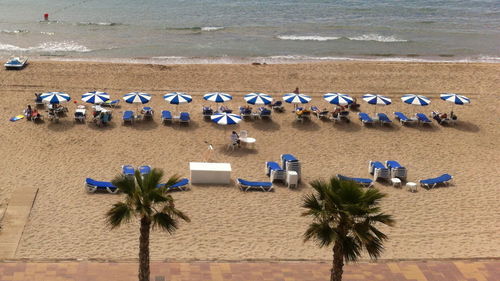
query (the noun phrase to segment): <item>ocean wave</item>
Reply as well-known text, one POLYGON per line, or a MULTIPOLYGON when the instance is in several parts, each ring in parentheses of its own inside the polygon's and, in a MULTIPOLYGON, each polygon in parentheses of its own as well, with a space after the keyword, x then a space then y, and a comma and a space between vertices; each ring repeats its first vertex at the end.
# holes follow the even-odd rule
POLYGON ((391 35, 393 36, 384 36, 377 34, 363 34, 363 35, 352 37, 347 37, 347 39, 354 41, 369 41, 386 42, 390 43, 395 42, 408 42, 408 40, 398 38, 398 37, 391 35))
POLYGON ((121 23, 107 22, 78 22, 77 25, 82 25, 89 26, 87 25, 94 26, 111 26, 122 25, 121 23))
POLYGON ((166 30, 181 31, 197 31, 195 32, 204 31, 216 31, 224 29, 224 27, 210 26, 202 27, 198 27, 194 26, 196 27, 166 27, 166 30))
POLYGON ((201 30, 204 31, 215 31, 224 29, 224 27, 213 27, 207 26, 209 27, 201 27, 201 30))
POLYGON ((327 41, 340 39, 342 37, 334 37, 314 36, 308 36, 290 35, 281 35, 276 37, 279 39, 284 40, 303 41, 327 41))
POLYGON ((51 36, 56 34, 53 32, 46 32, 42 31, 42 32, 39 33, 41 34, 48 35, 51 36))
POLYGON ((48 42, 42 43, 36 46, 24 48, 18 46, 7 44, 0 44, 0 51, 19 51, 42 52, 76 52, 80 53, 91 52, 92 50, 84 46, 72 41, 64 41, 62 42, 48 42))
POLYGON ((20 30, 0 30, 0 33, 9 34, 18 34, 27 33, 30 31, 26 30, 18 29, 20 30))
POLYGON ((280 35, 276 37, 282 40, 305 41, 322 41, 320 42, 335 40, 340 40, 345 39, 343 40, 360 41, 372 41, 388 43, 397 42, 408 42, 408 40, 402 39, 395 36, 385 36, 377 34, 363 34, 363 35, 351 37, 329 36, 309 35, 305 36, 301 35, 280 35))

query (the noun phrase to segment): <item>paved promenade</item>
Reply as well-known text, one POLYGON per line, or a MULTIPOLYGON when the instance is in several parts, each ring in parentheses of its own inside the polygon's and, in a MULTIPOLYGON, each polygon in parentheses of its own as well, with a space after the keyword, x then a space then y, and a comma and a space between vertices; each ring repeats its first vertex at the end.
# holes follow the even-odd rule
MULTIPOLYGON (((305 262, 281 262, 271 263, 259 262, 209 263, 205 262, 193 263, 175 263, 153 262, 151 270, 151 281, 328 281, 330 264, 305 262)), ((500 259, 490 261, 440 261, 418 262, 362 263, 345 266, 344 280, 369 281, 373 280, 396 281, 491 281, 500 280, 500 259)), ((0 266, 0 281, 108 281, 112 280, 127 281, 137 281, 137 263, 65 262, 46 263, 42 262, 2 262, 0 266)))

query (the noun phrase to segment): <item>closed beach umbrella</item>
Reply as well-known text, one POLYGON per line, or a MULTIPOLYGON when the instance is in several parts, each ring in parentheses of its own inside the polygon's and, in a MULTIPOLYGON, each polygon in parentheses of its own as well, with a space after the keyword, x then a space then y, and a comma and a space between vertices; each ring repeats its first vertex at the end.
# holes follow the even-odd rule
POLYGON ((264 105, 271 104, 273 100, 273 98, 269 95, 262 93, 251 93, 246 95, 245 94, 244 98, 247 103, 255 105, 264 105))
POLYGON ((375 94, 365 94, 362 98, 363 100, 369 104, 374 105, 375 105, 375 109, 374 112, 376 112, 376 106, 379 105, 388 105, 392 103, 391 99, 381 95, 375 94))
POLYGON ((338 93, 328 93, 323 96, 325 100, 331 104, 340 105, 348 105, 353 103, 353 98, 346 94, 338 93))
POLYGON ((212 92, 204 95, 203 97, 205 100, 214 102, 219 103, 223 103, 231 100, 232 98, 232 96, 226 93, 218 92, 212 92))
POLYGON ((237 124, 242 121, 242 117, 238 115, 230 113, 216 113, 211 116, 211 120, 215 123, 221 125, 228 125, 237 124))
POLYGON ((41 98, 43 102, 53 104, 58 104, 67 102, 71 99, 69 95, 67 93, 61 92, 49 92, 41 94, 40 98, 41 98))
POLYGON ((176 105, 184 103, 190 103, 192 100, 192 96, 182 92, 173 92, 171 93, 165 94, 164 97, 165 101, 166 101, 171 104, 176 104, 176 105))
POLYGON ((430 99, 422 95, 410 94, 406 94, 401 97, 401 100, 405 103, 412 105, 422 106, 426 106, 430 104, 431 103, 430 99))
POLYGON ((91 91, 93 92, 88 92, 82 95, 82 101, 89 103, 96 104, 100 104, 105 102, 109 100, 110 99, 110 95, 104 92, 96 91, 91 91))
POLYGON ((149 102, 151 98, 151 95, 146 93, 138 92, 132 92, 127 94, 126 93, 123 97, 123 100, 128 103, 145 104, 149 102))

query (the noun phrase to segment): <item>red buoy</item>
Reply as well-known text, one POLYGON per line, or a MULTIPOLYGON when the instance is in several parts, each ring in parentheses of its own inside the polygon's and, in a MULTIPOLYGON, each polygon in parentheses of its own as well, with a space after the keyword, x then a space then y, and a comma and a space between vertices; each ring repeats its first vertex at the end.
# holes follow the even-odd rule
POLYGON ((49 20, 49 15, 50 14, 46 13, 44 15, 44 20, 47 21, 49 20))

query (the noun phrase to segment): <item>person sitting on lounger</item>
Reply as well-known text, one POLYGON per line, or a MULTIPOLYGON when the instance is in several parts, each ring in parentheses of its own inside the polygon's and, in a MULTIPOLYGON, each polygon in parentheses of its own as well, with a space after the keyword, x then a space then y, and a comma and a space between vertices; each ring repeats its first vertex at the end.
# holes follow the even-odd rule
POLYGON ((459 119, 458 118, 454 113, 452 110, 450 113, 450 119, 455 120, 459 119))
POLYGON ((37 109, 33 109, 35 110, 32 110, 31 115, 31 120, 37 120, 41 118, 41 114, 39 113, 37 109))
POLYGON ((24 114, 29 122, 31 120, 33 109, 32 111, 31 105, 28 105, 26 109, 24 110, 24 114))
POLYGON ((237 131, 232 131, 231 138, 232 144, 234 145, 238 145, 236 146, 240 147, 240 142, 239 135, 235 132, 237 131))
POLYGON ((448 117, 446 113, 444 113, 440 115, 440 118, 443 119, 447 119, 447 117, 448 117))

